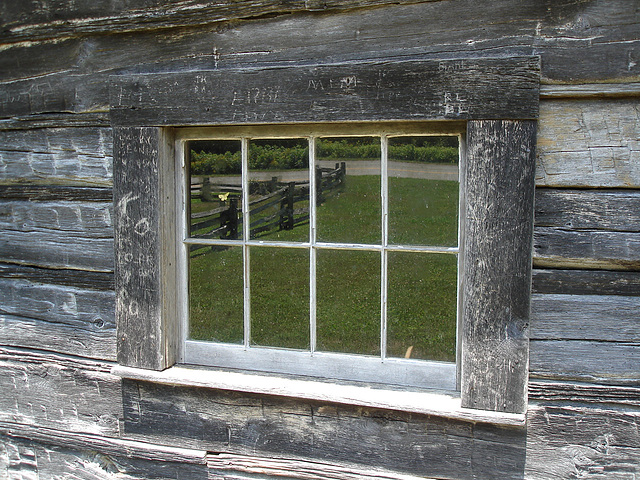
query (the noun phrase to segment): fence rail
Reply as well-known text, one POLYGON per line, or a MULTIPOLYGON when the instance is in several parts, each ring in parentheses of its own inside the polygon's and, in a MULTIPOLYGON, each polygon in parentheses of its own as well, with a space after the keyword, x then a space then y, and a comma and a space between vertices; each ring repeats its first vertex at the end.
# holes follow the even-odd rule
MULTIPOLYGON (((309 221, 309 199, 310 185, 308 181, 298 181, 280 182, 276 176, 266 181, 249 181, 249 196, 250 239, 277 230, 290 230, 309 221)), ((211 202, 219 201, 220 206, 206 211, 191 213, 190 218, 190 236, 194 238, 206 238, 237 239, 242 230, 243 218, 241 206, 242 200, 242 188, 234 184, 212 183, 210 177, 204 177, 200 183, 191 184, 191 198, 211 202), (226 192, 221 195, 215 192, 226 192)), ((336 163, 335 168, 317 167, 315 172, 316 188, 316 205, 320 205, 337 189, 344 184, 346 173, 346 163, 336 163)), ((191 245, 191 252, 208 247, 204 245, 191 245)))

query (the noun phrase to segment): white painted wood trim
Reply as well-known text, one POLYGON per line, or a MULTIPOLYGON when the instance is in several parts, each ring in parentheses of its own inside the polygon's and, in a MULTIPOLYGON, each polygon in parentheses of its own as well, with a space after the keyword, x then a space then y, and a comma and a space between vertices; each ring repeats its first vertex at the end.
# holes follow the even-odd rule
POLYGON ((470 422, 477 422, 516 427, 525 427, 526 415, 486 411, 462 408, 459 395, 434 391, 396 390, 387 387, 369 384, 362 385, 344 384, 314 379, 311 380, 241 372, 179 366, 171 367, 161 372, 117 365, 112 368, 112 374, 125 378, 169 385, 209 388, 259 394, 292 397, 302 399, 401 411, 429 415, 470 422))

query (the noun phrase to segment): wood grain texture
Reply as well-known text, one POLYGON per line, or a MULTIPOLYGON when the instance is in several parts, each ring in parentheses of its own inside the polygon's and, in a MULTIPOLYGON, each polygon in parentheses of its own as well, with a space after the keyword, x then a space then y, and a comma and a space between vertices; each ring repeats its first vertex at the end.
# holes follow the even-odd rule
POLYGON ((69 286, 82 289, 102 290, 114 290, 114 277, 113 272, 91 272, 78 270, 64 269, 51 269, 12 264, 6 264, 0 263, 0 278, 7 278, 22 279, 38 283, 69 286))
POLYGON ((532 276, 532 293, 550 294, 607 295, 640 296, 640 272, 581 270, 543 269, 534 269, 532 276))
POLYGON ((61 128, 8 131, 3 132, 0 136, 0 183, 38 183, 47 185, 56 184, 79 186, 110 186, 112 181, 112 143, 111 128, 61 128))
POLYGON ((10 200, 49 201, 61 201, 70 202, 74 201, 83 202, 112 202, 112 189, 100 187, 84 187, 49 185, 16 184, 11 184, 7 185, 0 185, 0 197, 3 201, 10 200))
POLYGON ((567 379, 616 385, 636 385, 640 380, 640 373, 638 366, 640 355, 640 344, 637 340, 630 342, 609 342, 586 340, 530 340, 530 365, 531 377, 558 379, 567 379))
POLYGON ((590 340, 614 342, 634 342, 640 339, 640 321, 637 316, 640 311, 640 297, 629 297, 602 295, 588 295, 534 294, 531 300, 531 323, 530 338, 537 340, 590 340))
POLYGON ((539 92, 539 61, 535 56, 505 59, 475 59, 431 61, 378 62, 218 71, 209 71, 112 77, 111 92, 111 117, 114 124, 126 126, 343 121, 467 119, 492 118, 536 118, 539 92))
POLYGON ((464 215, 465 232, 463 252, 464 258, 462 349, 462 383, 461 387, 463 407, 512 412, 523 412, 526 407, 526 395, 531 264, 531 239, 533 228, 534 166, 536 122, 473 121, 468 123, 467 138, 468 146, 465 184, 466 208, 464 215))
POLYGON ((172 142, 157 128, 116 128, 114 134, 114 193, 116 264, 115 277, 118 360, 122 365, 161 370, 174 363, 179 340, 175 295, 175 248, 175 215, 162 208, 174 197, 169 193, 174 187, 175 178, 173 171, 164 172, 165 168, 172 168, 173 156, 169 146, 172 142))
POLYGON ((141 442, 132 442, 86 434, 70 433, 44 428, 12 424, 0 422, 0 476, 5 471, 7 476, 1 478, 66 478, 78 480, 156 479, 194 480, 207 478, 207 467, 205 461, 205 452, 156 445, 150 446, 141 442))
POLYGON ((302 402, 284 398, 243 394, 205 389, 166 386, 124 380, 124 437, 162 444, 177 444, 187 448, 204 449, 208 451, 275 458, 294 458, 333 463, 347 463, 364 469, 373 466, 400 473, 439 478, 481 478, 495 475, 501 478, 522 478, 524 463, 524 429, 501 428, 488 424, 442 420, 434 417, 316 402, 302 402))
POLYGON ((640 474, 640 412, 636 409, 617 409, 593 406, 574 406, 532 405, 528 412, 529 434, 527 444, 527 456, 525 478, 533 480, 542 480, 576 478, 621 479, 634 479, 640 474))
POLYGON ((35 348, 105 360, 115 360, 116 347, 115 338, 114 297, 113 291, 100 291, 74 288, 68 286, 46 285, 20 279, 8 279, 0 278, 0 344, 35 348))
POLYGON ((119 431, 118 420, 122 415, 120 380, 109 373, 110 364, 61 355, 4 347, 0 347, 0 389, 3 393, 0 397, 0 421, 4 422, 56 429, 67 433, 74 432, 90 433, 111 437, 117 436, 119 431))
POLYGON ((597 404, 622 405, 640 407, 640 387, 634 386, 605 385, 593 383, 532 379, 529 383, 529 397, 530 401, 541 403, 561 402, 597 404))
POLYGON ((640 184, 640 145, 637 140, 640 136, 640 107, 636 99, 609 99, 584 101, 568 100, 541 101, 538 140, 538 162, 536 172, 536 185, 541 186, 570 187, 610 187, 637 188, 640 184))

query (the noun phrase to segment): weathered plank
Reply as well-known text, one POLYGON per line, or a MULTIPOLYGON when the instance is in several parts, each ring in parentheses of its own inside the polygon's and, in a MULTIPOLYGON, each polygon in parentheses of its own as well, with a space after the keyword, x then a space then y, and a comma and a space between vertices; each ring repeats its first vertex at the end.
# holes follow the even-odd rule
POLYGON ((55 354, 47 354, 31 351, 5 347, 0 347, 0 421, 46 428, 52 428, 67 432, 90 433, 113 437, 119 435, 118 419, 122 417, 122 409, 120 380, 109 373, 110 365, 98 362, 55 354))
POLYGON ((626 271, 571 270, 552 269, 546 270, 534 269, 532 277, 532 293, 550 294, 607 295, 640 296, 640 272, 626 271))
POLYGON ((8 185, 0 185, 0 197, 4 200, 54 201, 106 202, 112 202, 112 189, 101 187, 82 187, 51 185, 10 184, 8 185))
POLYGON ((536 185, 541 186, 572 187, 622 187, 627 188, 640 186, 640 146, 637 141, 640 136, 640 107, 636 99, 608 99, 584 101, 568 100, 541 101, 538 140, 538 163, 536 171, 536 185))
POLYGON ((0 183, 28 183, 52 184, 110 186, 112 179, 112 137, 110 128, 63 128, 5 131, 0 136, 0 183))
POLYGON ((86 112, 78 114, 72 113, 45 113, 22 116, 16 116, 12 118, 0 119, 0 131, 40 129, 47 128, 68 128, 97 127, 101 128, 110 126, 110 124, 108 112, 86 112))
POLYGON ((552 402, 563 402, 617 405, 622 405, 640 407, 640 387, 636 386, 603 385, 591 383, 565 382, 561 381, 532 379, 529 383, 529 397, 530 401, 547 403, 552 402))
POLYGON ((539 60, 535 57, 516 57, 507 59, 475 59, 430 61, 364 62, 345 64, 175 73, 151 75, 113 76, 111 88, 111 116, 114 124, 125 126, 177 125, 294 122, 509 118, 538 118, 539 60))
POLYGON ((0 278, 7 278, 22 279, 37 283, 51 284, 56 285, 64 285, 82 289, 103 290, 113 291, 114 287, 114 277, 113 272, 93 272, 77 270, 63 269, 52 269, 32 267, 21 265, 0 263, 0 278))
POLYGON ((79 289, 66 286, 44 285, 22 280, 0 278, 0 344, 41 349, 105 360, 114 360, 116 352, 114 309, 114 292, 79 289))
POLYGON ((205 452, 192 450, 113 439, 84 434, 70 433, 43 428, 4 423, 0 423, 0 443, 0 475, 3 474, 3 465, 8 476, 0 478, 70 478, 78 480, 123 479, 131 480, 162 479, 191 480, 207 478, 207 466, 205 460, 205 452))
POLYGON ((632 479, 640 475, 640 412, 636 409, 620 409, 574 406, 557 406, 531 405, 528 412, 528 433, 525 478, 535 480, 565 479, 569 478, 632 479))
POLYGON ((112 202, 84 202, 58 201, 4 200, 0 199, 0 229, 28 234, 34 232, 40 232, 54 235, 56 231, 67 235, 79 235, 88 239, 107 239, 113 237, 112 202))
POLYGON ((535 122, 470 121, 467 130, 468 149, 466 177, 464 183, 466 202, 465 220, 462 346, 462 376, 461 387, 463 407, 512 412, 523 412, 526 407, 526 395, 531 262, 531 239, 533 227, 534 168, 536 127, 535 122))
POLYGON ((114 249, 113 238, 90 238, 57 231, 43 232, 25 232, 5 230, 0 238, 0 258, 3 262, 50 268, 58 268, 75 269, 102 272, 112 272, 114 267, 114 249))
POLYGON ((640 270, 640 235, 635 232, 619 232, 592 230, 567 230, 562 228, 544 227, 536 227, 534 233, 534 266, 545 268, 599 268, 613 270, 640 270))
POLYGON ((634 342, 640 339, 640 321, 637 316, 640 311, 640 297, 630 297, 599 295, 588 295, 534 294, 531 301, 531 319, 530 338, 538 340, 595 340, 615 342, 634 342))
POLYGON ((178 444, 186 447, 218 452, 276 458, 295 458, 334 463, 346 462, 364 469, 372 465, 401 473, 440 478, 523 478, 525 430, 498 427, 487 424, 450 421, 427 416, 315 402, 302 402, 283 398, 242 394, 205 389, 166 386, 124 380, 124 437, 164 444, 178 444))
POLYGON ((633 385, 640 381, 640 372, 638 368, 640 361, 640 343, 636 341, 624 343, 593 341, 563 340, 530 340, 530 369, 532 377, 585 380, 610 384, 633 385))
POLYGON ((157 128, 116 128, 114 134, 114 183, 116 255, 116 308, 118 351, 118 360, 122 365, 161 370, 175 363, 180 340, 175 286, 176 246, 174 203, 167 199, 174 198, 170 193, 175 189, 174 162, 162 160, 173 158, 173 144, 168 134, 157 128))
POLYGON ((640 233, 640 191, 620 190, 584 190, 537 188, 536 192, 535 205, 535 227, 553 227, 571 230, 598 230, 640 233))

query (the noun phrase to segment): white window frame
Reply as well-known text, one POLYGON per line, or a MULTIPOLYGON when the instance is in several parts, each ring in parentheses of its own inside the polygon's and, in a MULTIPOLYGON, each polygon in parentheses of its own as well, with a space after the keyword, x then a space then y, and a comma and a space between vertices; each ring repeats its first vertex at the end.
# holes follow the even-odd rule
MULTIPOLYGON (((228 344, 188 339, 188 288, 187 260, 189 244, 202 244, 240 246, 245 250, 252 246, 292 247, 286 243, 249 239, 245 221, 243 240, 188 240, 188 226, 186 220, 188 184, 186 143, 190 141, 218 139, 241 141, 243 149, 247 147, 248 139, 300 138, 309 140, 310 172, 315 164, 314 140, 323 137, 371 136, 381 138, 381 198, 388 199, 386 192, 387 164, 387 139, 405 136, 456 136, 459 141, 459 180, 464 176, 464 135, 459 129, 426 122, 412 122, 404 124, 381 123, 372 124, 341 125, 337 124, 281 125, 253 127, 220 127, 175 129, 175 161, 180 170, 176 177, 176 211, 180 212, 177 233, 179 279, 176 283, 182 328, 183 347, 179 359, 179 363, 239 369, 249 371, 302 375, 323 378, 454 391, 459 389, 458 363, 460 355, 457 343, 456 348, 458 361, 450 362, 390 357, 386 355, 386 263, 382 263, 381 276, 381 355, 377 356, 317 351, 315 347, 315 321, 311 315, 311 347, 309 351, 250 345, 249 296, 245 290, 244 335, 244 344, 228 344)), ((388 251, 413 251, 457 256, 458 272, 462 272, 461 237, 464 231, 464 189, 462 180, 459 196, 458 247, 389 245, 383 228, 383 237, 379 246, 316 242, 315 231, 311 227, 311 240, 302 245, 311 251, 311 261, 314 266, 316 247, 375 251, 386 257, 388 251)), ((458 294, 456 320, 458 336, 461 298, 458 294)), ((315 217, 315 197, 310 195, 311 219, 315 217)), ((388 205, 383 201, 381 225, 388 214, 388 205)), ((315 306, 314 283, 312 279, 311 307, 315 306)), ((457 293, 461 291, 462 275, 458 275, 457 293)), ((310 175, 310 186, 314 192, 315 176, 310 175)), ((243 184, 246 190, 248 180, 245 174, 243 184)))

